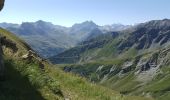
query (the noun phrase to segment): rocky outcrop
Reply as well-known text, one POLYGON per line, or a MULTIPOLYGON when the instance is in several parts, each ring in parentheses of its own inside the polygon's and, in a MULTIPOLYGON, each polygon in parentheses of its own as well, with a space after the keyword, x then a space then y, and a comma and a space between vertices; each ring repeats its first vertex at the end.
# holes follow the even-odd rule
POLYGON ((2 36, 1 39, 1 45, 7 47, 5 48, 10 48, 12 51, 14 53, 18 51, 18 49, 15 42, 11 41, 11 40, 6 38, 6 36, 2 36))
POLYGON ((46 60, 42 58, 35 52, 31 50, 29 50, 28 53, 22 56, 21 59, 25 60, 29 63, 33 62, 35 59, 38 63, 39 67, 42 71, 45 71, 45 66, 43 62, 46 62, 46 60))
POLYGON ((24 60, 28 60, 30 63, 34 57, 35 53, 36 52, 34 52, 30 50, 29 50, 27 54, 23 55, 21 58, 24 60))

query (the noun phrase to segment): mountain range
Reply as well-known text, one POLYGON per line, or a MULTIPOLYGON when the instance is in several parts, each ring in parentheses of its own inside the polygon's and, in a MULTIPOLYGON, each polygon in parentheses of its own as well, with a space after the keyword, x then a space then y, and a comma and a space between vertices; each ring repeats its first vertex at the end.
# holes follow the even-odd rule
MULTIPOLYGON (((115 25, 121 27, 121 29, 109 29, 113 26, 97 26, 93 21, 88 21, 78 24, 76 24, 71 27, 70 28, 51 24, 51 23, 42 21, 38 21, 34 23, 23 23, 19 25, 12 24, 13 27, 7 27, 8 25, 3 26, 18 36, 26 40, 29 45, 42 56, 47 57, 48 60, 54 64, 59 68, 68 73, 69 72, 76 74, 89 80, 89 81, 120 92, 120 94, 125 95, 133 95, 145 97, 154 99, 159 100, 169 100, 170 96, 169 90, 170 86, 169 84, 170 66, 170 19, 164 19, 162 20, 154 20, 133 26, 129 26, 115 25), (61 47, 65 46, 66 47, 59 52, 55 51, 57 50, 52 51, 52 50, 45 51, 44 47, 50 46, 46 48, 54 48, 49 44, 58 42, 61 47), (64 43, 68 43, 67 47, 64 43), (40 42, 43 45, 39 45, 40 42), (46 39, 48 40, 43 40, 43 38, 46 39)), ((57 48, 55 46, 54 49, 59 49, 57 48)))
POLYGON ((4 29, 0 28, 1 43, 3 44, 0 54, 3 54, 3 56, 1 55, 0 59, 1 63, 6 67, 1 66, 0 65, 1 69, 0 85, 0 100, 152 100, 151 98, 147 98, 138 96, 127 96, 123 95, 118 92, 99 85, 88 82, 87 80, 79 76, 77 76, 73 74, 67 73, 61 70, 58 65, 54 65, 50 63, 46 60, 42 58, 23 40, 18 37, 14 34, 4 29), (2 69, 3 67, 5 70, 2 69))
POLYGON ((139 24, 121 31, 113 32, 109 32, 105 34, 99 35, 94 38, 82 42, 77 46, 63 52, 55 56, 49 58, 50 61, 55 64, 61 64, 61 68, 65 71, 74 73, 85 77, 91 81, 113 89, 119 91, 123 94, 137 95, 149 97, 156 98, 156 100, 166 100, 170 97, 169 90, 170 85, 169 84, 170 55, 170 19, 164 19, 162 20, 154 20, 144 23, 139 24))
MULTIPOLYGON (((102 34, 90 39, 85 39, 87 40, 80 43, 82 44, 63 52, 56 56, 59 57, 66 57, 68 56, 67 53, 72 54, 71 51, 80 51, 75 53, 77 55, 75 56, 85 57, 81 55, 87 51, 91 51, 92 52, 90 53, 89 54, 91 59, 89 60, 93 60, 92 54, 91 53, 93 53, 92 50, 93 51, 96 52, 94 57, 95 61, 96 59, 96 57, 95 56, 98 56, 102 54, 100 53, 104 53, 104 56, 111 56, 118 55, 132 49, 138 51, 150 50, 155 49, 162 48, 165 44, 169 44, 170 37, 169 30, 170 24, 170 20, 166 19, 162 20, 155 20, 144 23, 142 23, 133 27, 128 28, 122 31, 113 32, 109 32, 104 34, 102 34), (114 49, 117 51, 108 52, 110 51, 109 49, 114 49), (102 51, 106 49, 109 50, 106 52, 102 51), (110 48, 107 47, 107 45, 110 47, 110 48), (106 53, 109 54, 109 55, 106 55, 106 53), (86 50, 83 49, 85 48, 86 50), (100 50, 95 50, 98 49, 100 50)), ((97 59, 101 59, 103 58, 97 57, 97 59)), ((63 62, 58 61, 61 63, 63 62)))
POLYGON ((95 24, 95 23, 91 21, 87 21, 82 23, 75 24, 71 27, 66 27, 58 25, 55 25, 49 22, 45 22, 45 21, 40 20, 36 22, 24 22, 21 24, 4 23, 0 23, 0 27, 4 28, 22 38, 39 54, 43 57, 46 58, 56 55, 70 48, 75 46, 79 43, 87 39, 89 39, 98 35, 103 34, 109 31, 118 31, 125 29, 130 26, 114 24, 110 26, 109 25, 105 26, 99 26, 95 24))

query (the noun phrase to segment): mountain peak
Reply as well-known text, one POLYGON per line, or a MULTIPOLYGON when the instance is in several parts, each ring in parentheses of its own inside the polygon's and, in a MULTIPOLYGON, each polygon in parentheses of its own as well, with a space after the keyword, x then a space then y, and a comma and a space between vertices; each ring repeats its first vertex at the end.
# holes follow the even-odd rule
POLYGON ((169 28, 170 26, 170 19, 165 19, 161 20, 154 20, 144 23, 138 25, 137 27, 142 27, 149 28, 152 29, 150 28, 158 29, 162 29, 169 28))
POLYGON ((42 20, 39 20, 34 23, 37 25, 43 25, 54 26, 51 22, 47 22, 42 20))
POLYGON ((90 24, 97 25, 92 21, 86 21, 81 24, 90 24))
POLYGON ((38 20, 38 21, 35 22, 37 23, 39 23, 46 22, 42 20, 38 20))
POLYGON ((84 21, 86 22, 78 23, 75 24, 71 27, 83 27, 81 26, 88 27, 97 27, 99 25, 97 25, 92 21, 84 21))

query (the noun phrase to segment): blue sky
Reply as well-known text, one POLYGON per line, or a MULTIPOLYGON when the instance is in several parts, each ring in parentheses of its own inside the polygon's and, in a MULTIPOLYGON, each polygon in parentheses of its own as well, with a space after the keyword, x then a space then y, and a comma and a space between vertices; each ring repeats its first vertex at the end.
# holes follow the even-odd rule
POLYGON ((0 14, 0 22, 9 22, 13 23, 30 22, 41 20, 48 21, 58 25, 69 26, 70 26, 75 23, 79 23, 87 20, 91 20, 100 25, 111 24, 116 23, 129 24, 133 24, 147 21, 151 20, 158 19, 170 18, 170 0, 6 0, 5 8, 3 10, 0 14))

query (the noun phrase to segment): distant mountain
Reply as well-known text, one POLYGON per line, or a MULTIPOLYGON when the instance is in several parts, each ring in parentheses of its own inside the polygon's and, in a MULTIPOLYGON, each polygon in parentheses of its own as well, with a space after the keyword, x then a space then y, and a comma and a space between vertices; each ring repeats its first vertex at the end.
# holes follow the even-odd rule
POLYGON ((127 29, 133 26, 129 25, 116 24, 101 26, 97 25, 92 21, 85 21, 85 22, 77 24, 75 24, 70 28, 69 33, 69 34, 74 35, 75 39, 76 37, 81 43, 81 41, 85 41, 95 37, 99 35, 101 35, 109 32, 120 31, 127 29))
POLYGON ((2 22, 4 23, 0 23, 0 27, 4 28, 13 27, 17 28, 21 25, 17 24, 10 23, 2 22))
MULTIPOLYGON (((71 28, 70 27, 69 34, 74 36, 77 40, 81 42, 82 41, 86 40, 90 35, 95 34, 99 34, 94 32, 96 31, 93 30, 99 30, 98 27, 100 27, 93 22, 91 21, 87 21, 82 23, 76 24, 74 24, 71 28)), ((101 33, 100 31, 99 33, 101 33)))
POLYGON ((76 43, 73 38, 68 35, 63 28, 64 27, 59 27, 49 22, 45 22, 40 20, 41 21, 33 22, 25 22, 20 25, 17 27, 10 26, 10 23, 8 26, 10 27, 3 27, 6 28, 8 30, 21 37, 35 50, 42 56, 46 58, 47 57, 49 57, 55 54, 57 54, 69 48, 74 46, 76 43))
POLYGON ((4 28, 23 38, 29 45, 43 57, 47 58, 58 54, 70 48, 75 46, 83 41, 86 41, 99 35, 106 34, 104 33, 116 30, 115 31, 123 29, 125 29, 126 28, 121 25, 118 25, 113 28, 114 27, 113 25, 111 30, 103 30, 106 29, 101 27, 103 26, 99 26, 95 24, 95 23, 91 21, 87 21, 77 24, 75 24, 71 27, 66 27, 58 25, 55 25, 49 22, 45 22, 45 21, 40 20, 36 22, 23 22, 21 25, 17 24, 5 23, 0 23, 0 27, 4 28))
POLYGON ((113 24, 111 25, 105 25, 100 27, 100 30, 104 31, 103 32, 116 31, 121 31, 126 29, 132 27, 131 25, 127 25, 117 24, 113 24))
POLYGON ((83 32, 81 31, 85 32, 92 31, 94 29, 98 28, 98 24, 97 26, 94 22, 90 21, 87 21, 82 23, 76 24, 75 24, 71 27, 70 32, 70 34, 74 34, 78 32, 78 31, 83 32))

